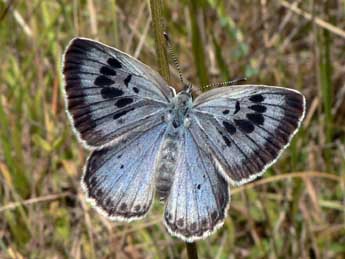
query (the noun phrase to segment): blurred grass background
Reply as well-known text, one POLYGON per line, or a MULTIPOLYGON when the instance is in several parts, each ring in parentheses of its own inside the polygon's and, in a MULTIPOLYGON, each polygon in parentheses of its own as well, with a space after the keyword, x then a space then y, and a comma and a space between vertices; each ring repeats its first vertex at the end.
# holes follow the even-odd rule
MULTIPOLYGON (((199 258, 345 258, 345 47, 345 0, 319 1, 266 1, 185 0, 181 1, 165 1, 161 23, 175 44, 184 76, 196 86, 246 76, 249 83, 277 85, 298 89, 306 95, 308 107, 303 127, 280 160, 260 179, 243 187, 232 188, 232 201, 227 219, 223 228, 206 240, 198 242, 199 258)), ((186 249, 183 242, 167 235, 162 223, 162 206, 157 202, 147 218, 130 224, 113 223, 98 215, 85 201, 79 185, 79 180, 87 152, 76 141, 66 116, 61 88, 61 57, 65 47, 71 38, 78 35, 99 40, 127 52, 158 70, 149 1, 129 0, 89 0, 57 1, 39 0, 23 1, 0 0, 0 258, 186 258, 186 249)), ((172 69, 171 81, 180 88, 176 72, 172 69)))

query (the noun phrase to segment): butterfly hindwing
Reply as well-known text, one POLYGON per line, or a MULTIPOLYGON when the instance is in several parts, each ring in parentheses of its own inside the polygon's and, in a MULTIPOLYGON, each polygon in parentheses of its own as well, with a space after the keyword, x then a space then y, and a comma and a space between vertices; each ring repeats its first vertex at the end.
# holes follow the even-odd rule
POLYGON ((189 130, 185 130, 180 154, 172 185, 166 203, 164 218, 164 222, 169 232, 174 235, 186 241, 193 241, 199 239, 204 238, 212 233, 223 224, 230 198, 227 183, 214 164, 210 156, 198 147, 189 130))
POLYGON ((128 221, 141 218, 145 216, 152 204, 155 186, 155 169, 157 154, 165 129, 165 125, 159 125, 148 130, 143 133, 139 133, 133 138, 128 139, 114 146, 106 147, 100 150, 96 150, 92 152, 87 162, 83 176, 81 181, 83 188, 92 204, 104 215, 113 220, 123 220, 128 221))
POLYGON ((63 69, 65 82, 66 104, 68 113, 79 139, 87 146, 99 148, 104 145, 108 145, 117 138, 131 130, 139 127, 144 123, 157 123, 163 113, 171 97, 171 91, 165 82, 156 72, 132 57, 118 50, 91 40, 80 38, 76 38, 71 41, 64 54, 63 69))
POLYGON ((192 115, 192 127, 191 131, 197 140, 206 142, 211 152, 213 153, 223 169, 223 175, 230 181, 236 184, 241 184, 249 181, 262 174, 266 169, 270 165, 278 158, 282 151, 289 143, 292 137, 296 132, 304 116, 305 104, 305 99, 298 91, 277 87, 272 87, 252 85, 233 86, 211 90, 197 98, 194 103, 192 115))

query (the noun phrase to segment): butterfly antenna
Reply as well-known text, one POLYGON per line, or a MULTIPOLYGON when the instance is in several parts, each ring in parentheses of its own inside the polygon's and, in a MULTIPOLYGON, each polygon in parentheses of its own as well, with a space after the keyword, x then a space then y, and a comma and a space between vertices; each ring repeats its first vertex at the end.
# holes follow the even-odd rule
POLYGON ((218 83, 213 83, 205 86, 205 88, 214 88, 218 87, 227 86, 233 85, 237 83, 246 81, 248 79, 244 77, 243 78, 239 78, 234 80, 218 83))
POLYGON ((163 34, 166 40, 169 53, 173 60, 175 66, 178 72, 180 81, 182 82, 185 87, 186 85, 184 79, 181 72, 180 66, 177 59, 173 48, 169 37, 167 33, 165 31, 163 34))

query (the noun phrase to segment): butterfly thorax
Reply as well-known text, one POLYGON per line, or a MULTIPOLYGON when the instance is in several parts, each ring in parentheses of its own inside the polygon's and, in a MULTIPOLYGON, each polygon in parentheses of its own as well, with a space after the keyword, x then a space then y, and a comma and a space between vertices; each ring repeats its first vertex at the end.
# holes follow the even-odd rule
POLYGON ((177 128, 184 124, 185 128, 189 126, 189 121, 188 114, 192 107, 192 95, 185 91, 182 91, 176 95, 172 100, 171 104, 171 108, 165 118, 166 122, 170 122, 174 128, 177 128))

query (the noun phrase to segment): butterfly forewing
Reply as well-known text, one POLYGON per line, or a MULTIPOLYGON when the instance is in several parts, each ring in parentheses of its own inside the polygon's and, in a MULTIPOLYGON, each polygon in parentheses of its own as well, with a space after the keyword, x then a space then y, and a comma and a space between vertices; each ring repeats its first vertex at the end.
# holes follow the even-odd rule
POLYGON ((142 63, 120 51, 97 42, 81 38, 75 38, 68 46, 64 55, 63 70, 65 82, 66 102, 67 109, 77 134, 84 144, 90 147, 100 147, 113 142, 127 132, 141 126, 142 122, 158 123, 160 118, 164 113, 171 96, 171 91, 165 82, 158 74, 142 63))
POLYGON ((173 183, 166 204, 164 219, 165 225, 170 233, 181 238, 186 241, 192 241, 203 238, 209 235, 222 225, 226 216, 226 212, 230 197, 229 196, 228 185, 223 177, 216 167, 211 157, 198 147, 189 130, 185 130, 181 145, 182 149, 179 161, 178 161, 173 183))
POLYGON ((192 114, 193 122, 191 128, 193 134, 197 141, 205 141, 210 152, 215 155, 216 160, 222 165, 224 176, 233 183, 240 184, 249 181, 263 173, 267 167, 273 163, 278 157, 283 149, 287 146, 300 124, 304 116, 305 102, 303 95, 296 91, 277 87, 272 87, 252 85, 246 85, 242 86, 234 86, 227 88, 214 89, 199 97, 195 100, 192 114))

